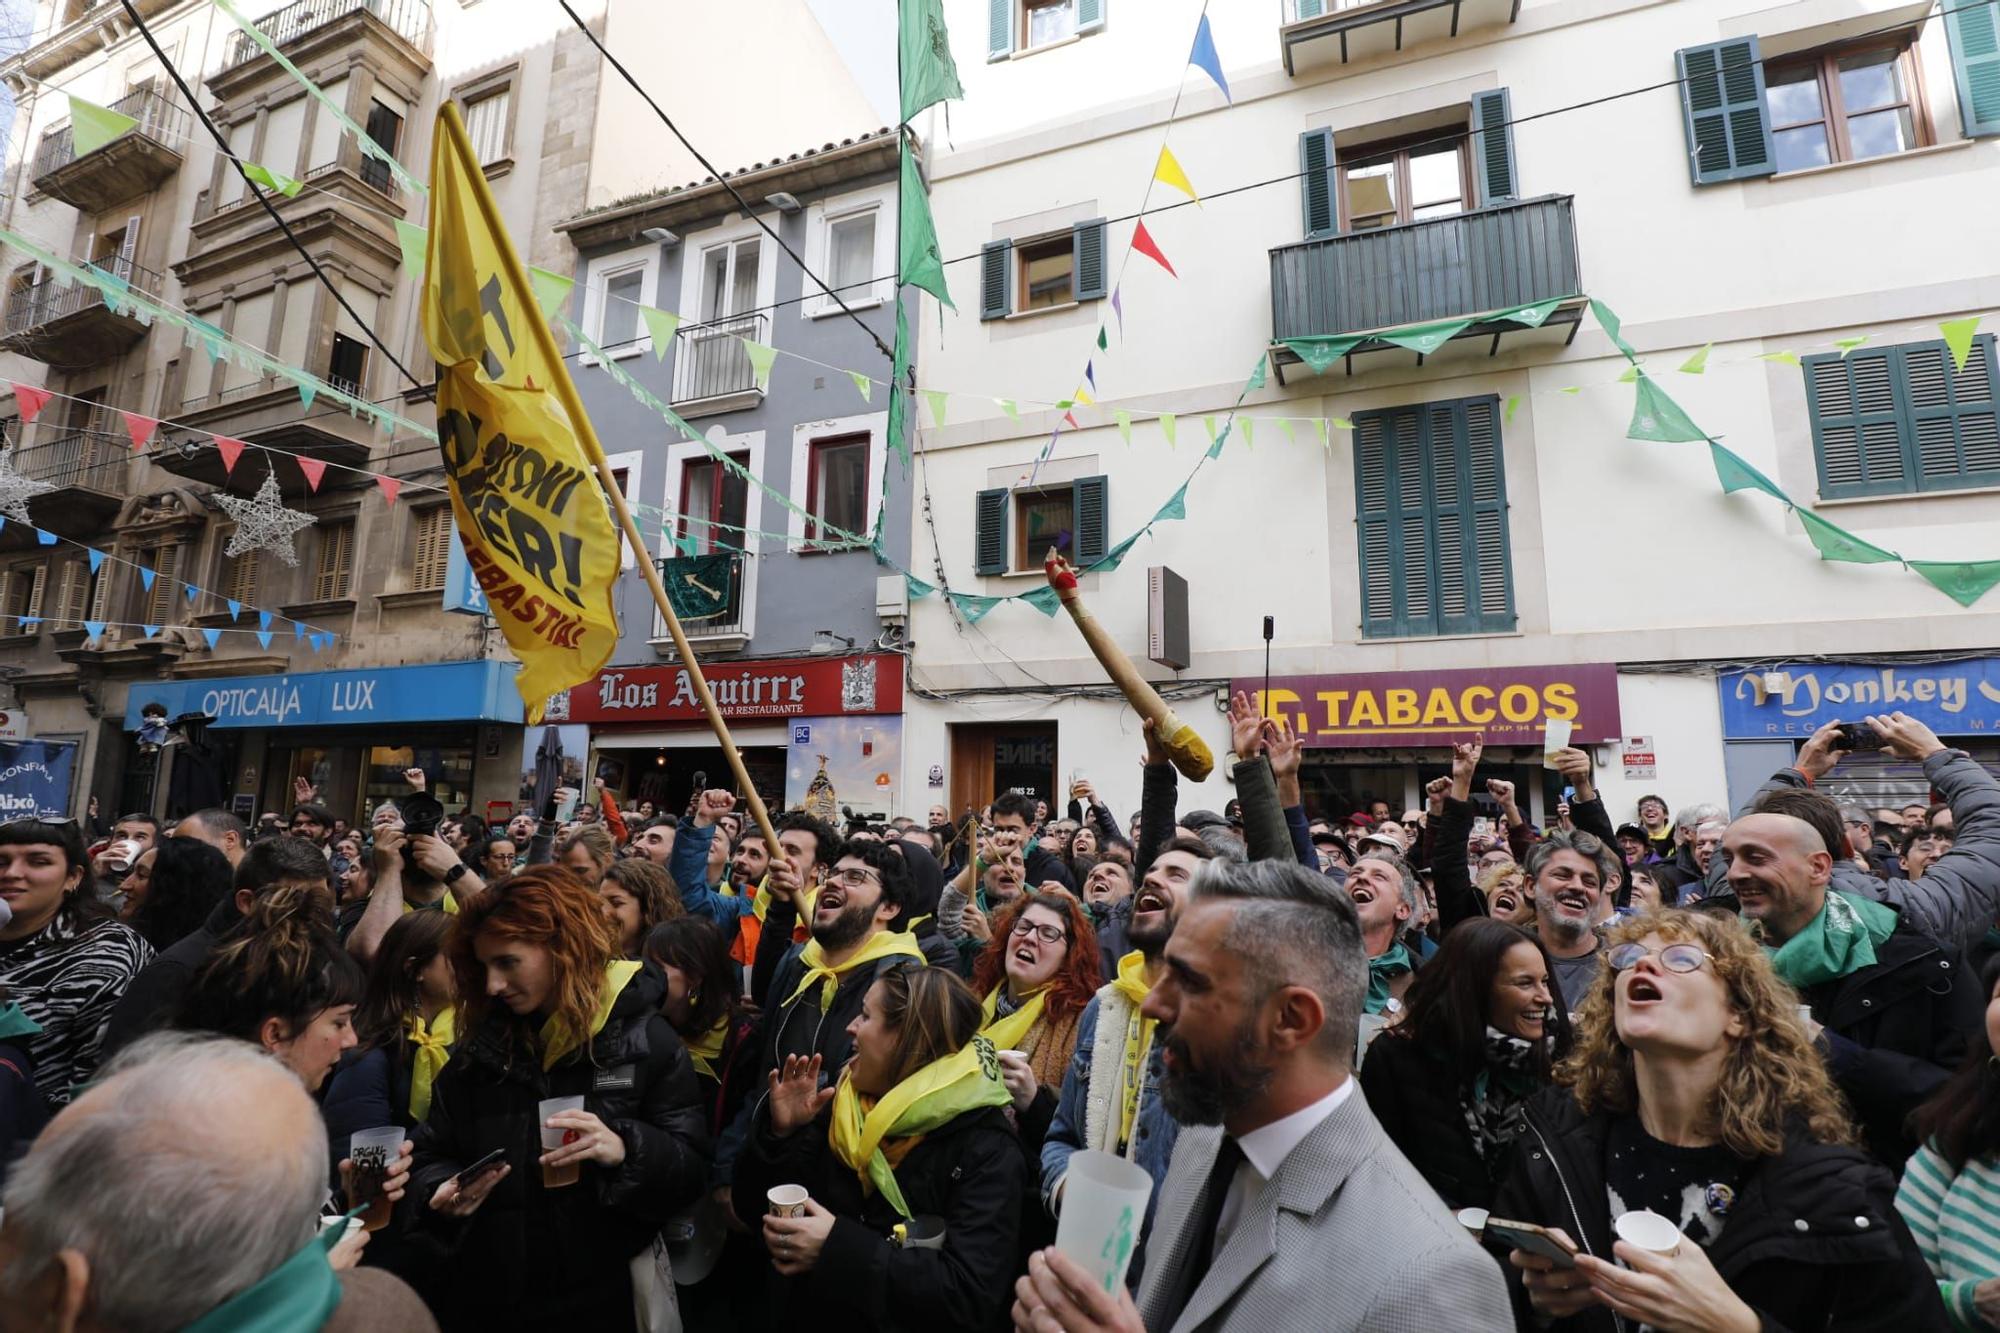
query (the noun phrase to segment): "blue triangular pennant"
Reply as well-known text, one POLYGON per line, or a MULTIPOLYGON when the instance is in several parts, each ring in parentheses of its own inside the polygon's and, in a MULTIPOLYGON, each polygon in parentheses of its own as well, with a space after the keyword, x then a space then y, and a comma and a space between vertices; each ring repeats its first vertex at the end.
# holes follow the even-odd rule
POLYGON ((201 591, 197 586, 191 585, 184 585, 184 592, 186 599, 190 605, 197 601, 200 595, 201 591))
POLYGON ((211 652, 217 647, 222 631, 218 628, 206 628, 201 631, 211 652))
POLYGON ((59 540, 56 534, 47 530, 36 529, 38 544, 45 546, 55 546, 59 540))
POLYGON ((273 621, 273 614, 267 611, 259 611, 259 623, 260 629, 268 631, 273 621))
POLYGON ((88 639, 98 639, 103 636, 106 626, 105 622, 101 621, 86 620, 83 623, 88 639))
POLYGON ((240 618, 241 604, 239 601, 232 599, 225 599, 227 608, 233 622, 240 618))
POLYGON ((152 590, 156 577, 156 572, 153 568, 141 565, 140 570, 140 575, 144 589, 148 592, 152 590))
POLYGON ((272 632, 266 631, 258 631, 257 637, 261 647, 267 650, 271 647, 273 638, 272 632))
POLYGON ((146 638, 150 639, 155 637, 159 634, 160 626, 153 624, 142 624, 142 629, 146 638))
POLYGON ((1208 17, 1204 12, 1200 19, 1189 58, 1189 63, 1206 71, 1224 94, 1226 100, 1233 106, 1233 100, 1214 41, 1208 17))
POLYGON ((96 548, 88 548, 88 556, 90 572, 94 574, 100 570, 105 558, 105 553, 96 548))

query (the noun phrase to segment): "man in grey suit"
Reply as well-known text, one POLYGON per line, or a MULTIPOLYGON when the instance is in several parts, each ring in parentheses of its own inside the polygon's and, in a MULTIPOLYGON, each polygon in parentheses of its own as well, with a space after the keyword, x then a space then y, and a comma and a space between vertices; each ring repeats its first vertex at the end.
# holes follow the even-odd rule
POLYGON ((1318 1333, 1509 1329, 1514 1321, 1499 1264, 1476 1245, 1380 1129, 1350 1072, 1368 975, 1355 908, 1334 882, 1284 860, 1237 864, 1205 863, 1165 951, 1167 969, 1143 1006, 1165 1041, 1161 1097, 1182 1126, 1151 1235, 1147 1270, 1139 1296, 1104 1293, 1053 1247, 1032 1256, 1012 1311, 1017 1329, 1041 1333, 1221 1333, 1309 1328, 1318 1333))

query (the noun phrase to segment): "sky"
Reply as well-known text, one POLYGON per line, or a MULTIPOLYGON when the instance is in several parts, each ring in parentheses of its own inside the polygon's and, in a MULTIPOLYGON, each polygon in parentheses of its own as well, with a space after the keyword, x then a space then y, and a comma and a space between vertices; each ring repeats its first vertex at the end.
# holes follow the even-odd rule
POLYGON ((883 126, 897 124, 896 0, 805 0, 809 8, 853 74, 883 126))

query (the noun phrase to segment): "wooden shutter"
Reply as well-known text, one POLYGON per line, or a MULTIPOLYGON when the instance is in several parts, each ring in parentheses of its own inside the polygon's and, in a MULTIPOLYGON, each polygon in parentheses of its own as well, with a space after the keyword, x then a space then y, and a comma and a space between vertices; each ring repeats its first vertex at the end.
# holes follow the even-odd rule
MULTIPOLYGON (((17 569, 14 573, 18 577, 24 575, 30 579, 30 583, 21 614, 30 617, 41 617, 48 570, 47 564, 37 564, 30 570, 25 571, 17 569)), ((18 633, 19 627, 15 625, 14 630, 18 633)))
POLYGON ((1300 138, 1302 209, 1305 238, 1311 240, 1333 235, 1337 232, 1335 146, 1331 129, 1322 128, 1306 131, 1300 138))
POLYGON ((451 534, 451 511, 444 505, 417 513, 415 520, 415 549, 413 555, 413 588, 424 590, 443 588, 446 576, 451 534))
POLYGON ((1003 318, 1011 312, 1011 239, 983 245, 981 255, 981 296, 980 319, 985 320, 1003 318))
POLYGON ((352 544, 354 527, 351 521, 321 525, 313 595, 315 602, 343 599, 348 596, 351 582, 352 544))
POLYGON ((1008 568, 1008 547, 1006 526, 1009 492, 1003 488, 982 490, 976 495, 975 537, 975 572, 981 576, 1005 574, 1008 568))
POLYGON ((1098 220, 1077 224, 1072 229, 1073 253, 1073 299, 1079 302, 1103 299, 1108 295, 1105 250, 1105 220, 1098 220))
POLYGON ((222 591, 225 598, 242 603, 249 603, 255 600, 257 592, 257 573, 259 553, 253 550, 234 557, 225 556, 221 582, 222 591))
POLYGON ((2000 134, 2000 0, 1953 0, 1945 6, 1944 16, 1964 134, 1969 138, 2000 134))
POLYGON ((1104 559, 1108 552, 1108 476, 1098 475, 1078 479, 1072 483, 1073 547, 1071 558, 1077 567, 1081 569, 1104 559))
POLYGON ((1700 185, 1770 174, 1775 166, 1765 102, 1765 79, 1757 37, 1751 36, 1705 46, 1686 48, 1676 53, 1692 181, 1700 185))
POLYGON ((1506 87, 1474 94, 1471 100, 1471 121, 1473 128, 1471 148, 1479 202, 1482 206, 1518 198, 1509 93, 1506 87))
POLYGON ((1978 338, 1962 369, 1954 369, 1950 351, 1942 341, 1908 345, 1895 349, 1900 355, 1917 489, 1940 489, 2000 483, 2000 421, 1996 420, 1993 338, 1978 338))
POLYGON ((1361 575, 1361 626, 1364 637, 1392 636, 1398 633, 1398 599, 1394 565, 1394 552, 1400 524, 1391 511, 1389 474, 1393 463, 1386 413, 1356 414, 1354 440, 1359 558, 1361 575))
POLYGON ((89 612, 89 573, 87 563, 81 559, 64 562, 54 617, 55 627, 64 629, 76 627, 89 612))
POLYGON ((1013 49, 1015 8, 1018 0, 988 0, 989 14, 989 61, 1008 57, 1013 49))
POLYGON ((1105 23, 1105 12, 1107 0, 1077 0, 1078 33, 1083 34, 1101 30, 1105 23))
POLYGON ((124 229, 114 271, 116 275, 129 281, 133 278, 142 220, 142 215, 131 215, 124 229))
POLYGON ((1468 629, 1484 632, 1508 631, 1516 627, 1511 591, 1511 567, 1498 398, 1484 398, 1463 401, 1459 414, 1459 446, 1466 485, 1466 505, 1473 556, 1471 566, 1472 584, 1468 590, 1468 614, 1474 619, 1468 629))
POLYGON ((1896 387, 1898 376, 1895 348, 1857 350, 1844 358, 1837 354, 1818 354, 1804 359, 1808 407, 1818 461, 1821 494, 1827 497, 1899 493, 1913 489, 1911 471, 1906 462, 1896 387))
POLYGON ((175 608, 184 600, 176 579, 180 549, 176 547, 163 547, 152 550, 150 562, 156 573, 152 589, 145 594, 144 624, 166 624, 174 619, 175 608))

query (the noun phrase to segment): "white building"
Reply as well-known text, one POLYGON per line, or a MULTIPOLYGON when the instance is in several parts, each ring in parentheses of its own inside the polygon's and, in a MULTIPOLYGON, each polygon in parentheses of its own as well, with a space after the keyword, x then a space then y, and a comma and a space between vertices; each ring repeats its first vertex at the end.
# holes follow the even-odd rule
MULTIPOLYGON (((1187 60, 1197 0, 954 0, 946 5, 964 91, 927 164, 944 256, 958 312, 926 302, 917 358, 920 387, 950 394, 947 425, 923 419, 915 572, 958 593, 1005 597, 1039 588, 1049 532, 1071 533, 1087 559, 1138 530, 1183 482, 1264 353, 1273 373, 1245 397, 1234 436, 1186 489, 1187 522, 1162 522, 1111 572, 1084 577, 1090 608, 1140 660, 1147 654, 1147 567, 1168 566, 1188 580, 1190 658, 1185 669, 1146 668, 1162 684, 1197 683, 1178 707, 1224 753, 1223 687, 1263 676, 1262 616, 1277 617, 1270 671, 1307 680, 1273 701, 1313 730, 1308 802, 1333 813, 1372 798, 1413 805, 1458 736, 1488 732, 1488 767, 1531 786, 1538 817, 1559 788, 1538 765, 1544 715, 1574 712, 1616 819, 1646 790, 1680 803, 1746 794, 1819 721, 1903 705, 1998 762, 2000 592, 1966 610, 1905 567, 1822 561, 1800 518, 1754 488, 1723 495, 1707 445, 1628 440, 1636 388, 1583 297, 1614 310, 1647 372, 1706 430, 1819 517, 1885 549, 1928 562, 2000 558, 1993 317, 1955 374, 1937 325, 2000 307, 2000 250, 1977 243, 2000 190, 2000 4, 1960 4, 1948 22, 1921 2, 1808 0, 1772 7, 1735 0, 1306 0, 1208 7, 1233 102, 1187 60), (1164 142, 1205 200, 1145 219, 1178 278, 1129 248, 1135 211, 1184 198, 1152 177, 1164 142), (1483 315, 1429 354, 1353 334, 1483 315), (1319 376, 1278 339, 1342 339, 1319 376), (1622 737, 1649 738, 1657 764, 1628 778, 1622 737), (1037 463, 1079 386, 1095 400, 1037 463), (1494 311, 1552 301, 1510 322, 1494 311)), ((1139 724, 1121 698, 1076 693, 1106 679, 1067 617, 1008 602, 970 626, 934 596, 914 602, 905 791, 943 772, 954 812, 1015 786, 1047 794, 1087 775, 1122 813, 1137 807, 1139 724)), ((1840 792, 1920 794, 1914 771, 1851 761, 1840 792)), ((1224 763, 1180 805, 1220 808, 1230 795, 1224 763)))

